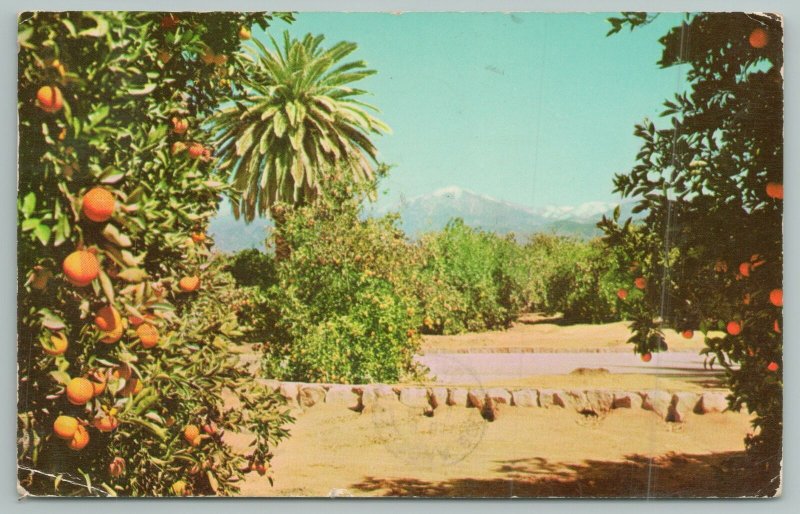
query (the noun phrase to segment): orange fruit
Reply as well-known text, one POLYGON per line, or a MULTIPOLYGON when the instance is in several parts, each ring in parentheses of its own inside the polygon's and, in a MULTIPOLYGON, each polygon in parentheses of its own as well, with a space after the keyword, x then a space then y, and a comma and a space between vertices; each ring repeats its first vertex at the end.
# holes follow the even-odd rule
POLYGON ((173 127, 172 131, 176 134, 184 134, 188 129, 188 121, 184 119, 176 117, 172 117, 171 122, 173 127))
POLYGON ((620 289, 617 291, 617 295, 620 300, 624 300, 626 299, 628 295, 628 291, 625 289, 620 289))
POLYGON ((202 232, 196 232, 191 234, 191 238, 194 243, 201 243, 205 241, 206 239, 206 234, 202 232))
POLYGON ((762 49, 768 44, 769 38, 767 33, 764 29, 760 28, 755 28, 751 33, 749 37, 749 43, 753 48, 758 49, 762 49))
POLYGON ((689 329, 682 331, 683 338, 690 339, 693 337, 693 330, 689 329))
POLYGON ((781 333, 780 324, 778 320, 776 319, 774 322, 773 328, 775 332, 780 334, 781 333))
POLYGON ((151 348, 157 345, 159 341, 159 335, 157 330, 154 326, 150 324, 144 323, 139 326, 136 331, 136 334, 139 338, 141 342, 143 347, 147 349, 151 348))
POLYGON ((200 433, 199 428, 195 425, 190 425, 185 426, 183 433, 184 438, 187 442, 192 443, 199 437, 200 433))
POLYGON ((74 285, 81 287, 89 285, 99 274, 100 269, 98 260, 94 254, 88 251, 82 250, 78 250, 68 255, 63 262, 62 267, 66 278, 74 285))
POLYGON ((37 106, 41 109, 49 113, 54 113, 62 109, 63 105, 63 94, 57 86, 41 86, 37 92, 37 106))
POLYGON ((44 346, 43 345, 43 349, 47 354, 56 356, 64 354, 68 348, 68 341, 66 337, 61 331, 50 337, 50 347, 44 346))
POLYGON ((196 143, 191 143, 188 148, 188 152, 189 156, 193 159, 197 159, 203 156, 205 149, 202 144, 196 143))
POLYGON ((73 437, 70 441, 68 445, 69 448, 76 451, 82 450, 84 448, 88 445, 90 439, 88 431, 81 425, 78 425, 75 433, 73 437))
POLYGON ((641 355, 641 360, 644 362, 650 362, 652 358, 652 353, 648 352, 646 353, 641 355))
POLYGON ((259 475, 264 476, 266 473, 268 469, 268 465, 264 463, 258 463, 253 466, 254 469, 259 475))
POLYGON ((53 433, 59 438, 66 440, 72 439, 78 427, 78 420, 71 416, 60 415, 55 419, 53 426, 53 433))
POLYGON ((767 367, 767 370, 771 372, 775 372, 779 369, 779 365, 775 362, 773 361, 769 363, 767 367))
POLYGON ((109 473, 112 477, 117 478, 125 473, 125 464, 126 464, 124 459, 120 457, 115 457, 109 465, 109 473))
POLYGON ((113 306, 105 306, 99 310, 95 319, 95 324, 98 329, 105 334, 101 340, 103 343, 110 344, 117 342, 122 336, 124 329, 121 317, 118 311, 113 306))
POLYGON ((184 292, 192 292, 198 289, 200 284, 199 277, 195 276, 180 278, 179 284, 179 288, 184 292))
POLYGON ((750 293, 745 293, 743 296, 743 297, 742 301, 744 305, 749 305, 751 302, 751 297, 750 293))
POLYGON ((742 329, 741 323, 736 321, 730 321, 727 325, 726 329, 727 333, 733 336, 736 336, 740 334, 742 329))
POLYGON ((216 54, 218 55, 214 55, 213 61, 215 65, 223 65, 227 62, 228 58, 227 55, 221 54, 216 54))
POLYGON ((88 191, 84 196, 82 200, 82 211, 85 216, 92 221, 97 222, 105 222, 111 217, 114 211, 116 203, 115 197, 107 189, 100 187, 95 187, 88 191))
POLYGON ((245 40, 249 40, 251 37, 251 31, 246 27, 242 26, 239 30, 238 35, 240 39, 245 40))
POLYGON ((119 424, 118 420, 112 416, 103 416, 105 417, 95 419, 94 424, 95 428, 102 432, 110 432, 117 428, 119 424))
POLYGON ((783 303, 783 298, 782 289, 773 289, 770 293, 769 297, 770 301, 773 305, 778 307, 782 307, 783 303))
POLYGON ((766 186, 766 193, 770 198, 783 200, 783 185, 780 183, 768 182, 766 186))
POLYGON ((634 283, 636 288, 643 290, 647 287, 647 279, 644 277, 639 277, 635 279, 634 283))
POLYGON ((750 277, 751 265, 749 262, 744 262, 739 265, 739 272, 742 276, 746 277, 750 277))
POLYGON ((186 150, 186 144, 182 142, 178 141, 174 143, 173 143, 171 147, 171 151, 172 155, 176 155, 186 150))
POLYGON ((75 405, 85 405, 94 395, 94 388, 91 382, 85 378, 80 377, 78 378, 73 378, 68 384, 66 388, 66 395, 69 402, 75 405))

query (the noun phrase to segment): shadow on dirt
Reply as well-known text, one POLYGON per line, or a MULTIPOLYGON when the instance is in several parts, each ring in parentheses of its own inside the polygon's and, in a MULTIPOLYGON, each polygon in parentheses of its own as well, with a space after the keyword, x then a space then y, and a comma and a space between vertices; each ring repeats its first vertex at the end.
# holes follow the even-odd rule
POLYGON ((352 491, 377 492, 385 496, 468 497, 597 497, 660 498, 774 496, 778 481, 754 476, 753 468, 744 452, 725 452, 705 455, 669 454, 651 459, 640 455, 632 455, 620 462, 611 462, 588 460, 581 463, 552 463, 537 457, 500 461, 495 471, 503 476, 493 479, 457 478, 439 482, 428 482, 413 478, 395 478, 385 479, 370 477, 350 487, 352 491))

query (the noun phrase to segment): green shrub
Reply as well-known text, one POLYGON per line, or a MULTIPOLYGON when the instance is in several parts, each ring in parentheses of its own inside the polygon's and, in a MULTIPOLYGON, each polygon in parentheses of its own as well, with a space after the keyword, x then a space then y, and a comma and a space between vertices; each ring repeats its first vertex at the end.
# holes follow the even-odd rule
POLYGON ((522 285, 523 269, 516 264, 521 254, 519 247, 511 237, 503 237, 468 227, 459 219, 450 221, 443 231, 425 235, 420 242, 425 254, 425 260, 420 278, 438 286, 431 297, 420 296, 419 300, 425 316, 425 330, 436 333, 454 333, 507 327, 518 315, 524 304, 522 285))

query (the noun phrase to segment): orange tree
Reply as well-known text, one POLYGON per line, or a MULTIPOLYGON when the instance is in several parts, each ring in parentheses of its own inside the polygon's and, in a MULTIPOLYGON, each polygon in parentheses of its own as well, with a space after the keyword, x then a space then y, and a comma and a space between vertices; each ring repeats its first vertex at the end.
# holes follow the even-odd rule
POLYGON ((255 23, 265 29, 273 16, 261 13, 24 13, 19 20, 19 45, 18 356, 19 370, 18 425, 19 479, 22 486, 37 494, 159 495, 226 494, 236 492, 236 483, 248 469, 266 473, 270 447, 287 434, 283 426, 289 420, 274 393, 254 385, 238 368, 226 347, 237 335, 235 308, 244 302, 210 259, 204 228, 226 188, 218 177, 202 123, 226 98, 235 97, 242 64, 235 54, 255 23), (239 455, 221 437, 225 430, 250 430, 255 440, 249 456, 239 455), (222 403, 223 388, 236 389, 245 408, 233 411, 222 403))
MULTIPOLYGON (((635 304, 631 341, 642 355, 666 349, 661 332, 666 325, 687 333, 698 330, 705 334, 707 360, 725 367, 730 388, 730 408, 737 410, 745 406, 754 416, 754 430, 746 440, 755 467, 762 470, 761 494, 774 493, 781 456, 782 422, 782 191, 783 161, 782 116, 782 22, 776 16, 727 13, 690 14, 660 40, 663 46, 662 67, 682 66, 692 89, 665 103, 670 125, 660 129, 648 120, 635 128, 643 144, 632 171, 614 178, 617 192, 640 199, 635 211, 647 214, 641 224, 619 223, 618 217, 600 222, 610 242, 627 250, 631 294, 627 300, 635 304)), ((644 13, 623 13, 623 17, 611 19, 612 32, 649 22, 644 13)))

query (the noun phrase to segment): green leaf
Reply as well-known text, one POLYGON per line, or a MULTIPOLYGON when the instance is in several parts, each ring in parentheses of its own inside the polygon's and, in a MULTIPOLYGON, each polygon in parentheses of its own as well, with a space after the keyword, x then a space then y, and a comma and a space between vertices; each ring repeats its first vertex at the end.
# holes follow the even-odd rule
POLYGON ((115 295, 113 286, 110 279, 106 273, 102 269, 99 273, 99 278, 101 287, 110 305, 114 303, 115 295))
POLYGON ((123 248, 130 247, 132 243, 129 237, 125 235, 120 233, 118 229, 113 225, 109 223, 105 227, 102 233, 105 238, 111 242, 123 248))
POLYGON ((98 37, 96 38, 103 37, 108 31, 109 27, 108 23, 103 15, 98 15, 87 13, 85 16, 94 20, 97 25, 93 28, 84 30, 78 33, 79 36, 98 37))
POLYGON ((34 230, 35 235, 43 245, 47 245, 49 241, 52 231, 50 227, 44 224, 39 224, 34 230))
POLYGON ((53 313, 48 309, 40 309, 39 314, 42 318, 42 326, 48 329, 53 330, 61 330, 66 328, 64 321, 58 316, 53 313))
POLYGON ((29 192, 24 198, 22 204, 22 213, 27 217, 31 215, 35 209, 36 205, 36 196, 34 192, 29 192))
POLYGON ((136 283, 144 280, 149 276, 144 270, 135 267, 131 267, 124 270, 119 273, 118 277, 128 282, 132 282, 136 283))
POLYGON ((21 225, 23 232, 26 232, 35 229, 39 225, 41 220, 38 218, 30 218, 23 221, 21 225))
POLYGON ((62 385, 66 385, 70 382, 71 378, 69 374, 63 371, 51 371, 49 374, 55 381, 62 385))
POLYGON ((153 91, 158 85, 154 83, 147 83, 143 87, 136 89, 132 88, 128 90, 128 94, 135 96, 139 96, 146 95, 153 91))

